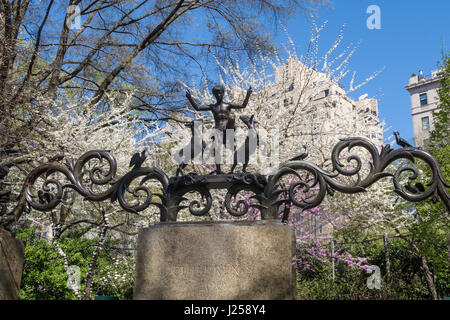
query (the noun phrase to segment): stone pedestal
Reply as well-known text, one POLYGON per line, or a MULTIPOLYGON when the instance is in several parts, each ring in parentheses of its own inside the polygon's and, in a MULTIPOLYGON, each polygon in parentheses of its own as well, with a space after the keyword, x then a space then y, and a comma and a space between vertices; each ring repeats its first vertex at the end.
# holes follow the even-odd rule
POLYGON ((250 300, 254 299, 271 300, 294 299, 295 293, 296 275, 292 260, 295 253, 295 238, 293 230, 277 221, 264 220, 259 221, 176 223, 162 223, 142 230, 139 235, 137 253, 134 299, 183 300, 250 300))
POLYGON ((14 238, 7 232, 0 229, 0 300, 14 300, 18 299, 18 292, 19 292, 23 266, 24 262, 24 244, 19 240, 14 238))

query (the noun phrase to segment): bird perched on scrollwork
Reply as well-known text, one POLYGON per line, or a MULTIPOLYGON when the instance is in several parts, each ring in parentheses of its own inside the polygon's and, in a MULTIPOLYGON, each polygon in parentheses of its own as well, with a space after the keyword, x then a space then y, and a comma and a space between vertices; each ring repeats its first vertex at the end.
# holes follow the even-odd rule
POLYGON ((405 140, 406 139, 401 138, 398 131, 395 131, 394 134, 396 141, 397 145, 401 146, 402 147, 408 147, 415 148, 410 144, 405 140))
POLYGON ((423 193, 425 190, 425 188, 422 183, 418 182, 413 185, 410 185, 409 183, 405 185, 405 189, 414 194, 418 193, 419 192, 423 193))
POLYGON ((141 167, 146 158, 145 152, 146 152, 145 148, 141 153, 138 152, 133 155, 130 161, 129 167, 133 167, 133 170, 141 167))

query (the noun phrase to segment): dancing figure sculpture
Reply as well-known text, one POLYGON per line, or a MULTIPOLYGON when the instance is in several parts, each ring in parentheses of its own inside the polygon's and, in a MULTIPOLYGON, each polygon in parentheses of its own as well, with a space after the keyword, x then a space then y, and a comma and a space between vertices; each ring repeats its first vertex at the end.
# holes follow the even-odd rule
MULTIPOLYGON (((235 130, 235 118, 231 114, 231 109, 242 109, 246 107, 253 89, 251 87, 247 90, 246 97, 241 105, 225 102, 223 101, 224 95, 224 87, 219 85, 213 88, 212 92, 216 100, 215 104, 204 105, 198 106, 193 99, 189 91, 186 92, 186 96, 188 100, 192 106, 196 111, 211 111, 214 117, 215 129, 219 131, 219 134, 222 138, 222 144, 226 146, 227 136, 227 130, 230 129, 235 130)), ((215 173, 219 174, 223 173, 221 170, 220 164, 216 162, 216 168, 215 173)), ((215 141, 216 145, 215 151, 220 150, 220 146, 221 144, 217 141, 215 141)))

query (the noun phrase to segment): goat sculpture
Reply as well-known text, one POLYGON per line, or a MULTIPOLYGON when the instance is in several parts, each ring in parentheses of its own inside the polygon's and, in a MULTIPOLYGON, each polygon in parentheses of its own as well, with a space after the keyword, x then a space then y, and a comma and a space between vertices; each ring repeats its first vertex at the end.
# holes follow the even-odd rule
POLYGON ((205 148, 206 148, 206 144, 202 138, 202 133, 200 129, 203 121, 195 120, 185 124, 185 126, 191 129, 191 139, 189 143, 183 148, 178 151, 178 156, 181 161, 178 167, 176 172, 176 176, 180 175, 178 174, 184 175, 183 170, 191 160, 198 156, 201 152, 202 156, 205 148))
POLYGON ((245 116, 240 116, 240 119, 247 125, 248 129, 248 133, 244 143, 234 152, 233 161, 233 165, 231 169, 230 173, 232 173, 239 162, 243 160, 243 165, 242 172, 245 172, 249 162, 250 156, 255 153, 256 150, 259 145, 259 137, 257 132, 254 126, 254 115, 250 116, 251 117, 245 116))

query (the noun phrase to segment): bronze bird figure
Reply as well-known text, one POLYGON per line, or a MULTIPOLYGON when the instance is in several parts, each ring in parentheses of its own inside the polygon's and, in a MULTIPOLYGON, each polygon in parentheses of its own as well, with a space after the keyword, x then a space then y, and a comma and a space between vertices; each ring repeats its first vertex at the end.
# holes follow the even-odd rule
POLYGON ((134 168, 133 169, 133 170, 141 167, 146 158, 145 152, 146 152, 145 148, 139 155, 139 153, 135 153, 131 158, 129 166, 134 168))
POLYGON ((396 141, 397 145, 401 146, 402 147, 408 147, 415 148, 410 144, 405 140, 406 139, 401 138, 398 131, 395 131, 394 134, 396 141))

